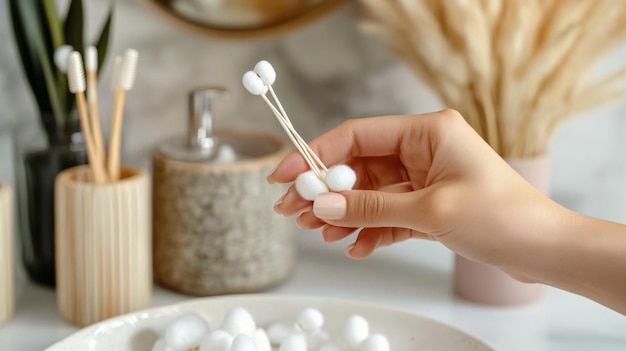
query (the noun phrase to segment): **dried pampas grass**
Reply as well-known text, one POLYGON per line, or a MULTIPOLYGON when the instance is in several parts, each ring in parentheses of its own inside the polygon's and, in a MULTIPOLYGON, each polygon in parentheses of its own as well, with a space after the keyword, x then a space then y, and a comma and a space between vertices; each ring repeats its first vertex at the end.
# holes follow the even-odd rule
POLYGON ((575 114, 614 100, 626 97, 626 90, 617 86, 626 76, 626 67, 598 80, 592 80, 590 76, 597 62, 626 38, 626 1, 616 0, 361 0, 367 14, 362 27, 368 32, 381 38, 393 53, 410 66, 439 96, 445 105, 459 110, 482 137, 503 157, 529 157, 545 153, 555 129, 564 121, 575 114))

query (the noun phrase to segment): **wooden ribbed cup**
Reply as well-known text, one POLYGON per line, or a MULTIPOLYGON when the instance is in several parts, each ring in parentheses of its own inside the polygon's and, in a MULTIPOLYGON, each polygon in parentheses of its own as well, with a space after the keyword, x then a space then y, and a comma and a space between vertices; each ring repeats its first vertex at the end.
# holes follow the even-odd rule
POLYGON ((13 222, 13 194, 12 189, 8 184, 0 183, 0 326, 8 321, 13 315, 15 303, 15 286, 14 263, 13 222))
POLYGON ((62 317, 79 326, 85 326, 110 317, 148 307, 150 303, 152 288, 151 224, 150 178, 147 172, 133 168, 121 168, 121 180, 113 183, 95 184, 87 181, 90 177, 89 170, 85 165, 65 170, 58 175, 55 182, 55 230, 57 297, 58 308, 62 317))

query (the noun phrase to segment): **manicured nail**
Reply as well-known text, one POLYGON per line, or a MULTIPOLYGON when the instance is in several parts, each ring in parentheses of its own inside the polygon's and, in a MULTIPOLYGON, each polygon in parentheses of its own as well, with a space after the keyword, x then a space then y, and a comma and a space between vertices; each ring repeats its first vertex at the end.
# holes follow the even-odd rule
POLYGON ((346 198, 342 195, 338 193, 329 192, 318 195, 314 202, 313 207, 314 214, 320 219, 331 220, 336 220, 340 219, 344 217, 346 213, 347 205, 346 198))
POLYGON ((282 197, 274 204, 273 209, 277 214, 282 214, 282 213, 279 208, 283 202, 284 198, 284 194, 283 197, 282 197))

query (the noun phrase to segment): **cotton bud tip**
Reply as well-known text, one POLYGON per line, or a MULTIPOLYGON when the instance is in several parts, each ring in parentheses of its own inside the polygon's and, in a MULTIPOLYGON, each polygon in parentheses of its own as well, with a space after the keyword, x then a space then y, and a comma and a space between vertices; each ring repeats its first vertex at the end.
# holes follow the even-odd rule
POLYGON ((75 93, 84 92, 86 88, 85 77, 82 60, 80 53, 74 50, 68 57, 67 65, 68 71, 67 73, 69 89, 71 93, 75 93))
POLYGON ((338 192, 343 191, 351 190, 356 182, 356 174, 353 169, 348 166, 344 164, 341 164, 330 167, 324 179, 330 190, 338 192))
POLYGON ((97 68, 98 61, 97 54, 97 50, 95 46, 91 45, 85 48, 85 67, 87 71, 95 71, 97 68))
POLYGON ((194 313, 190 313, 181 316, 170 324, 165 331, 164 338, 167 345, 176 350, 185 350, 199 346, 199 345, 205 334, 209 332, 209 327, 206 321, 198 315, 194 313))
POLYGON ((243 77, 242 82, 244 86, 250 93, 254 95, 258 95, 265 94, 268 88, 267 87, 256 73, 252 71, 247 71, 243 77))
POLYGON ((127 91, 132 89, 134 84, 138 62, 138 52, 133 49, 128 49, 125 53, 122 64, 119 74, 118 87, 119 88, 127 91))
POLYGON ((359 347, 359 351, 390 351, 390 345, 388 339, 384 335, 378 334, 371 334, 360 343, 359 347))
POLYGON ((66 74, 68 65, 68 56, 73 52, 73 47, 69 45, 62 45, 55 50, 53 59, 56 66, 62 72, 66 74))
POLYGON ((276 73, 272 65, 268 61, 262 60, 256 64, 254 68, 254 72, 258 75, 264 84, 270 86, 275 82, 276 78, 276 73))
POLYGON ((325 183, 317 177, 315 173, 311 170, 306 172, 302 173, 296 178, 295 185, 296 190, 301 197, 306 200, 310 201, 314 201, 317 196, 322 193, 330 191, 329 190, 325 183))

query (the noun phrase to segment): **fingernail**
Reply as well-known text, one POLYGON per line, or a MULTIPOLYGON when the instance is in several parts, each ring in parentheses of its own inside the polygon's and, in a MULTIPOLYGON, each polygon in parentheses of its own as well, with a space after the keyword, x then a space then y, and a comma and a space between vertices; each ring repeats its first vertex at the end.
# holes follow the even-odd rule
POLYGON ((346 198, 342 195, 338 193, 329 192, 318 195, 314 202, 313 207, 314 214, 320 219, 331 220, 335 220, 343 218, 346 214, 347 206, 346 198))
POLYGON ((274 173, 278 166, 277 164, 269 173, 267 177, 266 176, 266 181, 270 184, 274 184, 276 182, 274 178, 274 173))
POLYGON ((351 257, 351 254, 355 246, 355 243, 351 243, 345 250, 345 254, 350 257, 351 257))
POLYGON ((283 202, 284 196, 277 201, 273 207, 274 212, 276 212, 278 214, 282 214, 282 213, 279 208, 280 206, 283 202))

